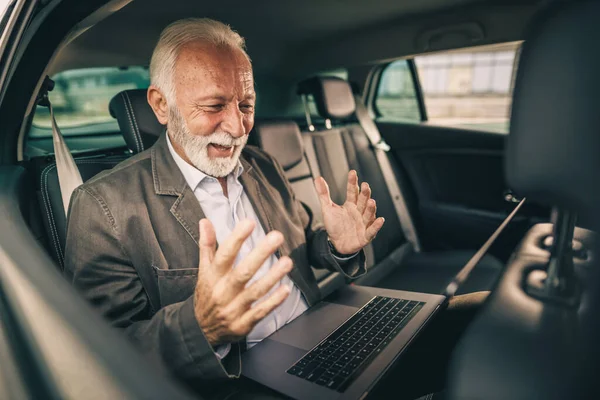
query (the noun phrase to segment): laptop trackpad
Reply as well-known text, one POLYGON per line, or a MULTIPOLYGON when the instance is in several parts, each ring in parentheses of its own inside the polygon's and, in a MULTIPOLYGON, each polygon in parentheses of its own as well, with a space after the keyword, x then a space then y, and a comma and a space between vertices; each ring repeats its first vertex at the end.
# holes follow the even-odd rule
POLYGON ((281 329, 269 336, 270 339, 308 351, 321 341, 355 313, 359 308, 338 304, 323 301, 312 307, 303 314, 281 329))

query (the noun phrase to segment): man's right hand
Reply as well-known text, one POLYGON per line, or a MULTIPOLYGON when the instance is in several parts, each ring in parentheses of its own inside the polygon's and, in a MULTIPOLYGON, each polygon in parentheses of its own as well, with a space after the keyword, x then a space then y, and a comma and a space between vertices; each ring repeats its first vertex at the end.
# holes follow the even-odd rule
POLYGON ((234 262, 243 243, 251 235, 256 223, 248 219, 239 223, 228 238, 216 248, 217 241, 213 225, 208 219, 202 219, 199 224, 200 237, 199 242, 199 264, 198 279, 195 291, 195 316, 207 339, 212 346, 239 341, 251 331, 256 324, 281 304, 288 297, 290 289, 283 285, 266 298, 253 306, 253 303, 265 296, 292 268, 292 260, 288 257, 281 257, 265 276, 246 287, 246 285, 264 263, 284 241, 283 235, 277 231, 272 231, 233 269, 234 262))

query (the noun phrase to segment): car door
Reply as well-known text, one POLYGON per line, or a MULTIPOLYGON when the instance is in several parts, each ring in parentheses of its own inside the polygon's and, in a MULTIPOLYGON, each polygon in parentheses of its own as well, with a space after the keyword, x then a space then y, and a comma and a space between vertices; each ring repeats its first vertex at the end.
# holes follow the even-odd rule
MULTIPOLYGON (((419 233, 426 249, 436 250, 445 249, 479 248, 517 204, 518 194, 512 193, 504 178, 504 146, 508 130, 513 78, 519 44, 509 44, 438 53, 395 61, 378 67, 371 76, 368 100, 382 135, 407 176, 417 199, 419 233)), ((490 251, 505 261, 531 224, 549 219, 549 210, 527 203, 490 251)))

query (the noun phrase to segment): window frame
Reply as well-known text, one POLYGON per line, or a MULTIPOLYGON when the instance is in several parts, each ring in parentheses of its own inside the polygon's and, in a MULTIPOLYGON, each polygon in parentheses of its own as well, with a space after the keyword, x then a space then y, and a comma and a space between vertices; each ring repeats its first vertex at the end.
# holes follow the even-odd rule
POLYGON ((416 97, 418 104, 419 111, 421 116, 421 123, 428 121, 428 116, 423 94, 422 87, 418 74, 418 72, 414 58, 414 57, 407 60, 409 69, 410 70, 416 97))
POLYGON ((427 112, 425 106, 424 99, 416 65, 413 58, 401 58, 382 64, 378 65, 369 82, 369 86, 367 103, 376 119, 381 118, 386 118, 379 110, 376 104, 377 97, 380 84, 386 69, 392 64, 399 61, 406 61, 410 73, 418 109, 419 113, 419 123, 427 122, 427 112))
MULTIPOLYGON (((518 65, 523 43, 522 41, 516 41, 480 46, 473 46, 442 51, 431 53, 425 53, 412 56, 409 58, 398 58, 375 66, 367 79, 367 91, 368 95, 365 100, 368 107, 375 119, 385 119, 390 118, 381 114, 376 105, 378 90, 385 71, 389 66, 395 62, 402 60, 406 61, 408 67, 412 78, 416 101, 421 117, 421 121, 402 121, 400 120, 394 121, 400 124, 404 123, 411 124, 427 124, 431 122, 430 126, 435 126, 453 128, 458 128, 452 125, 438 124, 429 120, 427 109, 425 102, 425 97, 419 77, 419 72, 414 58, 438 53, 442 54, 460 52, 469 52, 470 49, 474 49, 480 47, 497 46, 515 44, 515 55, 513 60, 509 88, 509 96, 512 97, 518 65)), ((478 128, 466 128, 485 133, 496 133, 506 135, 510 131, 489 131, 478 128)), ((510 104, 508 110, 508 118, 510 121, 510 111, 512 104, 510 104)))

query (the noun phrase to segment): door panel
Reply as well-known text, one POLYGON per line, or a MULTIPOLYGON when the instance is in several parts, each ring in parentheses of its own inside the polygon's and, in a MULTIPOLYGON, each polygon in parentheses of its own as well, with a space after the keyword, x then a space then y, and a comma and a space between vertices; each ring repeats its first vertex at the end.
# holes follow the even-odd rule
MULTIPOLYGON (((472 249, 480 247, 501 223, 516 204, 507 202, 504 198, 507 188, 503 168, 505 135, 422 124, 407 124, 379 121, 378 126, 387 143, 392 147, 395 156, 405 171, 416 195, 419 213, 418 220, 419 232, 425 248, 430 250, 445 249, 472 249)), ((548 209, 526 203, 519 213, 491 249, 491 253, 505 261, 529 227, 535 223, 548 220, 550 213, 548 209)))

